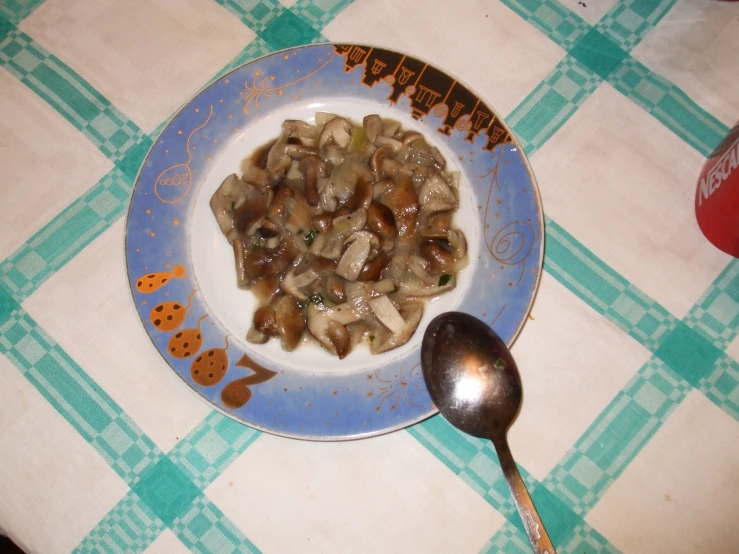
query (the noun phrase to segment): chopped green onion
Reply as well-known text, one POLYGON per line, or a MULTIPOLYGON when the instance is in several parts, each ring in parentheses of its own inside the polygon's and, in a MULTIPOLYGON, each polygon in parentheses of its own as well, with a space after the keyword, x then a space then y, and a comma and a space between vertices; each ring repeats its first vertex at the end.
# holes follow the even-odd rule
POLYGON ((444 286, 449 283, 450 279, 451 281, 452 275, 450 274, 442 274, 439 279, 439 285, 440 287, 444 286))
POLYGON ((493 366, 499 369, 505 369, 507 364, 505 362, 502 358, 498 358, 493 366))
POLYGON ((304 239, 307 245, 307 246, 311 246, 314 240, 318 233, 318 230, 314 229, 308 233, 304 235, 304 239))
POLYGON ((324 300, 321 294, 317 293, 315 293, 309 297, 309 301, 314 304, 321 304, 325 301, 324 300))

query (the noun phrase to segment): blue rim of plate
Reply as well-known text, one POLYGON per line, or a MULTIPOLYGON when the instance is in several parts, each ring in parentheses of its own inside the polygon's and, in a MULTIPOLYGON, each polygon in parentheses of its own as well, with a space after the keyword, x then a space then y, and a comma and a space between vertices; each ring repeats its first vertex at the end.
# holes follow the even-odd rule
POLYGON ((544 251, 544 224, 540 194, 528 160, 507 125, 473 90, 450 74, 417 57, 374 46, 344 43, 299 46, 276 52, 250 62, 226 74, 199 92, 171 119, 151 147, 137 177, 127 215, 125 248, 127 273, 136 310, 151 341, 167 363, 201 398, 229 417, 261 431, 292 438, 322 441, 358 439, 383 434, 413 425, 437 413, 424 385, 420 362, 420 346, 402 358, 371 371, 321 376, 282 367, 249 348, 248 344, 228 339, 228 331, 213 317, 199 290, 190 258, 188 224, 199 186, 204 182, 212 161, 226 148, 235 128, 244 131, 259 117, 265 117, 292 101, 352 96, 396 110, 400 119, 410 116, 457 154, 464 177, 474 195, 480 219, 480 241, 470 247, 470 256, 477 256, 472 285, 456 310, 472 314, 488 323, 510 347, 524 326, 540 283, 544 251), (192 380, 191 369, 213 360, 225 370, 221 382, 202 388, 192 380), (248 401, 238 409, 227 408, 220 397, 224 386, 240 378, 246 384, 248 401), (239 109, 224 107, 238 101, 239 109))

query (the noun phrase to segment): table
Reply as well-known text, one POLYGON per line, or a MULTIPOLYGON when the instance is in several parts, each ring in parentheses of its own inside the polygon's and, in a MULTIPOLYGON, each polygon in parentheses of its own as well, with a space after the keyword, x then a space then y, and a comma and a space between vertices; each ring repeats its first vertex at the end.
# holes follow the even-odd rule
POLYGON ((490 443, 461 435, 438 415, 408 429, 377 438, 347 443, 308 443, 261 434, 210 409, 179 381, 151 346, 132 305, 122 256, 125 212, 136 174, 153 139, 180 105, 218 74, 268 52, 310 42, 367 42, 416 54, 458 75, 505 116, 531 160, 541 190, 546 216, 545 270, 531 317, 513 348, 524 382, 525 406, 510 435, 511 446, 558 552, 736 552, 734 534, 739 498, 739 262, 712 247, 699 232, 692 214, 696 180, 705 159, 739 117, 739 5, 705 0, 522 0, 445 2, 345 0, 14 0, 0 3, 0 160, 4 173, 0 201, 0 528, 28 552, 301 552, 528 552, 528 546, 490 443))

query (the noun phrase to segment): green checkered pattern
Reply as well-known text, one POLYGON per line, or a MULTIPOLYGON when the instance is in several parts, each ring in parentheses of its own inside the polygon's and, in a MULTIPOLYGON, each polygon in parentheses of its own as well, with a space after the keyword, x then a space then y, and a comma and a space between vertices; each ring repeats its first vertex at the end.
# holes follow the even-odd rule
MULTIPOLYGON (((258 552, 257 547, 204 495, 203 491, 261 434, 213 411, 169 452, 161 452, 119 405, 22 309, 21 302, 124 214, 137 172, 152 142, 167 121, 148 136, 78 74, 16 27, 44 0, 11 0, 0 3, 0 64, 65 118, 113 163, 115 167, 0 264, 0 351, 131 488, 78 546, 78 552, 142 552, 167 528, 189 549, 196 552, 258 552)), ((612 400, 545 479, 537 481, 522 467, 522 473, 559 552, 617 552, 584 518, 690 391, 696 389, 732 417, 739 420, 739 365, 724 352, 739 330, 739 261, 733 260, 681 321, 592 253, 556 222, 546 218, 546 271, 586 304, 648 349, 652 356, 612 400)), ((607 82, 703 155, 709 154, 729 129, 672 83, 632 58, 630 53, 672 8, 674 0, 622 0, 593 27, 555 0, 503 0, 506 5, 567 52, 557 67, 506 117, 529 156, 549 140, 603 82, 607 82)), ((494 553, 529 552, 528 543, 490 443, 462 435, 438 416, 406 431, 506 518, 506 524, 490 539, 484 551, 494 553)), ((281 48, 324 40, 320 31, 349 4, 350 0, 299 0, 288 9, 275 0, 216 0, 256 33, 256 38, 212 79, 245 62, 281 48)))

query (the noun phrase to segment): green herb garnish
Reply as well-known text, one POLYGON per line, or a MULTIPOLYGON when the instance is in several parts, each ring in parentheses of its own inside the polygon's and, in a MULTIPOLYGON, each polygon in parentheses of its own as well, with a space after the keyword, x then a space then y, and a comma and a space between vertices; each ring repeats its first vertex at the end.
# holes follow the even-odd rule
POLYGON ((439 285, 440 287, 444 286, 449 283, 450 279, 451 281, 452 275, 450 274, 442 274, 439 279, 439 285))
POLYGON ((235 210, 235 203, 236 205, 235 201, 232 201, 231 206, 231 210, 235 210))
POLYGON ((373 335, 369 335, 369 340, 371 343, 375 340, 375 336, 373 335))
POLYGON ((314 304, 321 304, 325 301, 324 300, 321 294, 317 293, 315 293, 309 297, 309 301, 314 304))
POLYGON ((307 246, 311 246, 314 240, 318 233, 318 230, 314 229, 308 233, 304 235, 304 239, 307 245, 307 246))

